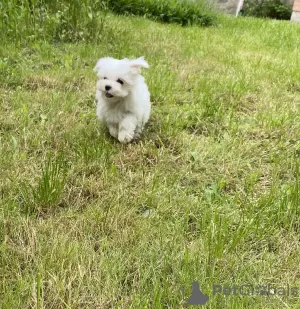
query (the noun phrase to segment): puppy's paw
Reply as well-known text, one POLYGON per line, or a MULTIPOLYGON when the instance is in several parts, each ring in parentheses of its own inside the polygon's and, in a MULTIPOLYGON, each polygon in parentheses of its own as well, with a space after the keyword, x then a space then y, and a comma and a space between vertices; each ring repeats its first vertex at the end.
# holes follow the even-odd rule
POLYGON ((135 140, 136 140, 140 139, 141 135, 139 132, 135 132, 133 138, 135 140))
POLYGON ((142 127, 138 126, 137 126, 135 130, 133 139, 137 140, 140 139, 142 131, 142 127))
POLYGON ((131 142, 133 139, 133 135, 128 132, 124 131, 120 131, 118 135, 118 138, 119 142, 125 144, 131 142))
POLYGON ((109 131, 111 136, 115 138, 118 138, 118 132, 117 128, 113 126, 109 126, 109 131))

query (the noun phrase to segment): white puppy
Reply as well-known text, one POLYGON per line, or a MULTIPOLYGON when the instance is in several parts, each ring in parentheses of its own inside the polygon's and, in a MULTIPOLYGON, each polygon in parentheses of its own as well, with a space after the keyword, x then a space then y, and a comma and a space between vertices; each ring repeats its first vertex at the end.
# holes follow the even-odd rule
POLYGON ((124 59, 120 60, 112 58, 101 58, 93 70, 97 72, 98 80, 96 86, 97 114, 98 118, 106 124, 111 135, 116 138, 122 143, 127 143, 139 137, 143 127, 150 117, 151 104, 150 103, 150 94, 143 77, 140 75, 142 67, 147 68, 149 67, 148 63, 142 57, 134 60, 124 59))

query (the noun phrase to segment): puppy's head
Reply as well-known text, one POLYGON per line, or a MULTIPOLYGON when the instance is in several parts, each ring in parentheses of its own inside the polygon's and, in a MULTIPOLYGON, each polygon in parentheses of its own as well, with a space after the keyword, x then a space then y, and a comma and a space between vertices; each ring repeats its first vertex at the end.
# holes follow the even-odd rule
POLYGON ((97 63, 94 69, 95 72, 97 72, 98 79, 97 84, 97 89, 103 93, 107 99, 115 100, 119 98, 124 98, 129 94, 131 89, 135 86, 137 77, 141 72, 141 68, 148 68, 149 66, 143 57, 138 58, 133 60, 125 59, 120 60, 112 58, 106 57, 108 58, 101 58, 97 63))

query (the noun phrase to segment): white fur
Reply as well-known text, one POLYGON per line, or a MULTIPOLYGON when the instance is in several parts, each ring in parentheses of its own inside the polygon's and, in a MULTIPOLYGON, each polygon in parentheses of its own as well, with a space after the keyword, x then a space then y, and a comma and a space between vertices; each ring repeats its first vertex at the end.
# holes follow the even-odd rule
POLYGON ((142 57, 134 60, 124 59, 120 60, 112 58, 101 58, 97 63, 94 69, 97 73, 98 79, 96 86, 97 114, 98 118, 106 124, 111 135, 116 138, 122 143, 127 143, 139 137, 145 124, 149 120, 151 108, 149 91, 144 79, 140 74, 142 68, 149 68, 148 64, 142 57), (123 80, 123 85, 119 82, 123 80))

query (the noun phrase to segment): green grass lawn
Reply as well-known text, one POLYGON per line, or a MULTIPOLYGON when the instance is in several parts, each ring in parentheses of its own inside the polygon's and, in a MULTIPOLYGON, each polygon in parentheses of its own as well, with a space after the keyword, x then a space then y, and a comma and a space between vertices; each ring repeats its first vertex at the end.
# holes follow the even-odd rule
POLYGON ((249 296, 212 294, 213 283, 228 286, 248 284, 298 287, 300 296, 300 199, 299 195, 300 113, 300 25, 287 22, 221 17, 217 26, 206 28, 165 25, 138 18, 107 15, 102 43, 61 43, 33 42, 25 45, 1 42, 0 55, 0 308, 101 308, 185 308, 193 281, 198 280, 202 291, 211 298, 204 308, 299 308, 299 296, 249 296), (109 136, 104 126, 97 121, 95 113, 95 90, 96 76, 92 68, 101 56, 128 57, 145 56, 151 67, 143 72, 150 89, 153 104, 151 118, 139 142, 123 146, 109 136))

